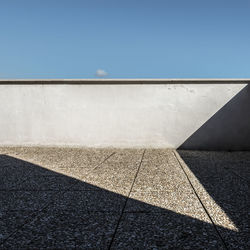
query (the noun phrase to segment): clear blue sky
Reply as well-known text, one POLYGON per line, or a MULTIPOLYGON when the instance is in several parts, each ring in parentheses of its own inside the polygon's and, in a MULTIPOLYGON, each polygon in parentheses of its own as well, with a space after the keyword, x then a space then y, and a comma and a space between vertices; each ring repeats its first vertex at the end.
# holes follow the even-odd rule
POLYGON ((97 69, 102 69, 108 72, 108 78, 250 78, 250 0, 98 0, 0 0, 0 78, 94 78, 97 69))

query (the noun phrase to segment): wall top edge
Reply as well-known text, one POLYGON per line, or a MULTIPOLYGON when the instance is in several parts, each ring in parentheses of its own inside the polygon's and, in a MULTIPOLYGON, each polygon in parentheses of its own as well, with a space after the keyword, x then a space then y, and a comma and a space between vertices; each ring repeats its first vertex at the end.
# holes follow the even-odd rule
POLYGON ((23 84, 28 84, 32 85, 41 84, 52 84, 50 85, 56 84, 60 85, 61 84, 70 84, 68 85, 76 84, 80 85, 89 84, 141 84, 195 84, 235 84, 250 83, 250 79, 0 79, 0 85, 4 85, 11 84, 13 85, 18 84, 22 85, 23 84))

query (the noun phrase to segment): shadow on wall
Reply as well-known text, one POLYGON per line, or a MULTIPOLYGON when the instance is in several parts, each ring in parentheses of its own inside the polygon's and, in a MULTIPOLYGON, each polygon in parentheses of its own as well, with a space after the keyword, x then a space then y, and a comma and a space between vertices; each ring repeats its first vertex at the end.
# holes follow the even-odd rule
POLYGON ((204 124, 185 141, 178 149, 201 150, 225 150, 225 146, 229 150, 250 150, 250 88, 249 84, 245 87, 216 113, 204 124))
MULTIPOLYGON (((87 248, 106 249, 110 247, 114 249, 150 249, 168 248, 177 249, 199 249, 224 248, 213 225, 181 214, 132 199, 128 199, 122 195, 108 191, 73 178, 7 155, 0 155, 0 165, 1 177, 0 188, 1 201, 0 212, 0 248, 6 249, 13 248, 41 248, 45 247, 58 248, 87 248)), ((237 238, 239 233, 218 226, 221 233, 237 238)), ((212 193, 214 190, 209 188, 209 179, 206 186, 212 193)), ((233 190, 224 190, 228 194, 233 190)), ((211 195, 216 198, 216 193, 211 195)), ((237 188, 232 191, 237 192, 237 188)))

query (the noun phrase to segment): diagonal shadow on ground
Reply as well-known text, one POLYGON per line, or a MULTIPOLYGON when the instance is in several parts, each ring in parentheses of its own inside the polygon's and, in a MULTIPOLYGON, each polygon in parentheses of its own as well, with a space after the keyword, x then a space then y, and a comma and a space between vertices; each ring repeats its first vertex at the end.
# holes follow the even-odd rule
MULTIPOLYGON (((155 206, 115 193, 68 176, 7 155, 0 155, 0 169, 1 173, 0 194, 1 199, 0 214, 0 245, 2 249, 35 248, 58 248, 127 249, 224 249, 223 243, 212 224, 170 210, 155 206), (129 209, 128 203, 133 204, 133 209, 129 209)), ((239 233, 222 227, 217 227, 222 235, 230 235, 236 239, 239 233)), ((211 178, 203 183, 210 194, 219 202, 210 185, 215 185, 211 178)), ((245 242, 237 242, 237 248, 242 249, 246 248, 245 242)), ((195 168, 190 169, 202 180, 195 168)), ((223 192, 230 193, 224 187, 223 192)), ((229 191, 238 192, 237 188, 229 191)), ((231 215, 229 210, 220 205, 231 215)), ((238 194, 232 194, 233 199, 238 194)), ((236 220, 234 222, 240 227, 236 220)))
POLYGON ((201 200, 211 216, 215 224, 219 225, 225 223, 220 213, 216 208, 212 206, 207 198, 209 196, 214 200, 216 205, 220 207, 237 228, 238 232, 237 234, 232 233, 232 231, 226 231, 218 227, 218 230, 221 234, 224 240, 229 244, 230 248, 237 249, 241 246, 245 249, 249 249, 250 244, 249 239, 249 199, 250 195, 249 191, 250 169, 250 152, 227 152, 199 151, 177 150, 182 160, 184 170, 194 187, 201 200))

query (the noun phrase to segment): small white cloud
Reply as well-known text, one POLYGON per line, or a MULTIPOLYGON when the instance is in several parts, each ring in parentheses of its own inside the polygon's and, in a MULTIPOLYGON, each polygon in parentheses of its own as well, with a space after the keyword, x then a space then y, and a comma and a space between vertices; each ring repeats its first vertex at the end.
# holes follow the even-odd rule
POLYGON ((101 69, 98 69, 95 74, 97 77, 104 77, 108 75, 108 74, 105 70, 101 69))

